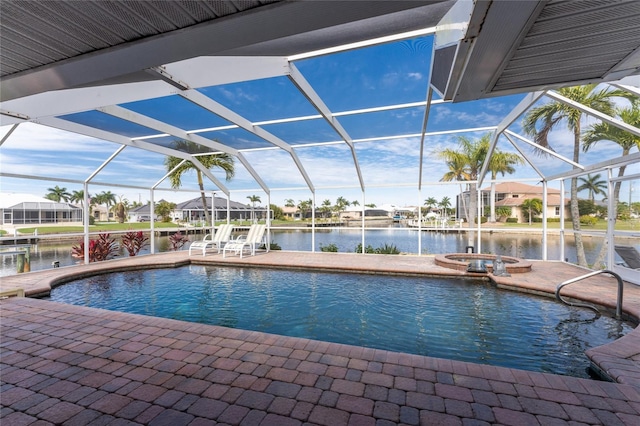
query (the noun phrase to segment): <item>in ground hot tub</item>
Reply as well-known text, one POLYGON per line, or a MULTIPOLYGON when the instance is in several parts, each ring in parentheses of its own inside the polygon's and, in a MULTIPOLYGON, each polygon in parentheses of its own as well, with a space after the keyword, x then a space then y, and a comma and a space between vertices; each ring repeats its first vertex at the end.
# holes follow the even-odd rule
MULTIPOLYGON (((472 261, 481 260, 485 261, 485 266, 488 272, 493 272, 493 262, 498 255, 486 254, 462 253, 452 253, 450 254, 435 255, 435 261, 436 265, 460 271, 466 271, 469 265, 472 261)), ((518 273, 525 273, 530 271, 532 266, 531 262, 513 257, 505 256, 500 255, 501 258, 505 265, 507 273, 511 274, 518 273)))

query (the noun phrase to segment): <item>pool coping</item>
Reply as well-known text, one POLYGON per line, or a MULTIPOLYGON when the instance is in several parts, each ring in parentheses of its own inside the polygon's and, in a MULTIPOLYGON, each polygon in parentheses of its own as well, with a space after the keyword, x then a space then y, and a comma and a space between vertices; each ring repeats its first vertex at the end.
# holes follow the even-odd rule
MULTIPOLYGON (((173 268, 191 264, 208 265, 234 265, 305 270, 336 271, 375 274, 389 274, 489 280, 499 288, 550 297, 554 295, 556 283, 586 273, 591 270, 562 262, 528 260, 523 262, 533 265, 531 271, 506 277, 495 276, 490 273, 475 273, 451 269, 437 264, 437 256, 356 254, 352 253, 317 253, 280 251, 260 252, 255 256, 240 257, 236 256, 224 257, 220 254, 209 252, 204 256, 197 254, 189 256, 187 250, 149 255, 116 259, 100 262, 57 268, 5 277, 0 281, 0 291, 23 289, 27 297, 42 297, 47 295, 52 288, 72 280, 105 273, 140 269, 173 268)), ((640 387, 640 327, 636 327, 633 331, 611 343, 587 350, 586 354, 595 368, 602 376, 619 383, 625 383, 640 387)), ((612 313, 616 309, 615 279, 602 276, 587 279, 581 284, 563 290, 563 296, 572 300, 582 300, 596 305, 612 313), (593 290, 585 293, 585 284, 593 290)), ((625 298, 623 304, 623 314, 627 320, 640 323, 640 286, 625 283, 625 298)))
MULTIPOLYGON (((372 375, 381 380, 386 370, 403 373, 391 380, 389 392, 410 394, 403 386, 420 382, 432 391, 413 390, 412 395, 422 398, 445 398, 445 405, 434 411, 429 407, 420 408, 420 421, 428 421, 445 416, 454 423, 469 418, 486 421, 493 415, 493 421, 504 424, 524 424, 531 420, 523 415, 535 415, 542 424, 554 416, 550 404, 569 398, 572 402, 557 413, 556 419, 566 421, 569 411, 580 407, 607 424, 602 415, 606 412, 627 424, 636 424, 640 418, 640 378, 637 374, 640 369, 640 327, 612 343, 588 350, 587 356, 616 382, 611 383, 434 358, 266 334, 160 319, 145 320, 181 333, 198 330, 208 335, 212 333, 232 342, 244 340, 246 345, 265 346, 268 341, 278 343, 266 350, 291 354, 310 353, 310 358, 303 362, 306 368, 325 368, 316 363, 339 361, 342 367, 330 365, 332 371, 359 371, 368 378, 347 382, 348 377, 325 379, 335 381, 336 389, 319 389, 320 381, 313 389, 333 395, 338 388, 340 396, 337 405, 326 407, 322 400, 310 405, 311 415, 305 420, 321 424, 357 424, 364 419, 353 404, 356 400, 365 405, 373 404, 376 408, 368 419, 383 419, 386 415, 383 409, 393 402, 369 401, 365 396, 343 395, 344 388, 379 386, 368 382, 372 375), (480 408, 479 399, 488 398, 492 394, 493 414, 481 414, 474 409, 472 414, 455 413, 452 407, 471 403, 480 408), (322 413, 344 414, 345 410, 351 413, 346 422, 323 421, 322 413), (506 401, 515 395, 523 407, 510 406, 506 401), (423 382, 416 376, 429 373, 431 381, 423 382), (414 378, 404 377, 407 370, 414 371, 414 378), (630 408, 621 410, 619 404, 624 401, 630 408), (603 399, 601 406, 589 398, 603 399), (542 413, 535 411, 542 406, 546 407, 542 413), (469 383, 482 388, 471 389, 469 383), (431 395, 435 383, 436 395, 431 395), (375 374, 366 370, 376 368, 375 374), (358 369, 346 369, 352 365, 358 369)), ((43 294, 48 288, 78 277, 125 270, 177 267, 189 264, 243 266, 421 276, 454 277, 490 280, 499 288, 550 296, 555 289, 555 282, 586 273, 585 269, 559 262, 532 261, 532 272, 506 277, 456 271, 435 265, 433 256, 403 256, 292 252, 269 252, 241 258, 213 254, 188 256, 187 252, 174 252, 38 271, 3 278, 0 283, 0 291, 12 286, 22 288, 30 295, 43 294)), ((50 316, 56 323, 73 316, 104 318, 110 324, 132 324, 125 327, 142 327, 139 316, 61 304, 42 300, 13 298, 2 302, 3 330, 7 321, 33 311, 50 316)), ((600 275, 562 293, 567 297, 586 300, 611 309, 615 307, 615 285, 612 278, 600 275)), ((640 287, 625 284, 624 313, 637 321, 640 310, 640 287)), ((36 325, 29 322, 22 324, 18 317, 14 322, 25 330, 10 333, 22 336, 19 345, 25 344, 36 325)), ((138 339, 133 328, 118 333, 128 336, 127 342, 138 339)), ((284 424, 295 419, 291 413, 273 424, 284 424)), ((287 376, 293 372, 278 367, 278 372, 287 376)), ((273 413, 263 410, 264 419, 272 419, 273 413)), ((263 359, 266 355, 253 352, 252 358, 263 359)), ((176 413, 177 406, 168 407, 165 413, 176 413)), ((256 397, 261 397, 251 389, 244 389, 256 397)), ((286 363, 297 364, 300 360, 290 359, 286 363)), ((106 362, 101 355, 94 362, 106 362)), ((59 353, 62 349, 50 349, 51 353, 59 353)), ((60 329, 59 334, 73 332, 60 329)), ((212 388, 222 385, 210 382, 212 388)), ((416 410, 403 405, 404 410, 416 410)), ((5 391, 3 406, 8 397, 5 391)), ((45 320, 22 316, 37 321, 45 320)), ((221 349, 229 353, 234 349, 221 349)))

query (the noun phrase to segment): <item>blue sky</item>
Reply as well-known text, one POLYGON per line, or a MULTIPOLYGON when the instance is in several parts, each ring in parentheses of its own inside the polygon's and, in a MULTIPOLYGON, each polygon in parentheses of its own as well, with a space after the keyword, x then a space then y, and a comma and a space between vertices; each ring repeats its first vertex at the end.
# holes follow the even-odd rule
MULTIPOLYGON (((486 131, 458 134, 437 134, 425 138, 422 195, 417 192, 420 145, 424 106, 415 106, 385 111, 343 115, 348 111, 425 101, 433 37, 422 37, 296 61, 295 65, 333 113, 353 140, 366 189, 365 203, 407 205, 422 204, 427 197, 454 197, 460 187, 438 184, 447 169, 436 153, 445 148, 456 148, 458 136, 481 137, 486 131)), ((57 178, 61 181, 29 180, 1 177, 0 191, 45 195, 48 188, 58 185, 71 191, 82 189, 81 185, 63 180, 85 180, 118 148, 116 144, 32 124, 22 124, 0 148, 2 172, 57 178)), ((314 119, 262 125, 264 129, 296 148, 296 152, 316 188, 316 200, 320 205, 324 199, 334 200, 340 196, 363 203, 351 150, 324 119, 314 119)), ((201 88, 202 93, 253 122, 317 115, 317 111, 287 78, 286 76, 201 88)), ((311 193, 289 154, 241 128, 201 132, 203 136, 241 150, 272 191, 272 203, 283 205, 285 199, 302 200, 311 198, 311 193)), ((517 105, 524 94, 456 104, 433 104, 429 118, 427 132, 440 132, 497 125, 517 105)), ((128 147, 97 175, 95 182, 150 187, 165 175, 163 155, 128 147)), ((227 120, 203 110, 178 96, 129 103, 121 106, 187 130, 218 128, 230 124, 227 120)), ((147 136, 158 132, 94 111, 67 115, 65 119, 118 132, 129 137, 147 136)), ((248 195, 259 195, 265 204, 267 197, 247 171, 237 162, 235 178, 226 184, 232 192, 232 199, 243 203, 248 195)), ((90 194, 107 190, 133 201, 145 201, 150 198, 148 190, 113 186, 91 185, 90 194)), ((581 157, 583 164, 590 164, 620 155, 618 147, 605 141, 581 157)), ((570 158, 574 137, 562 126, 549 135, 555 152, 570 158)), ((173 192, 165 181, 154 198, 179 202, 197 196, 196 192, 173 192)), ((553 158, 531 155, 543 172, 553 174, 571 167, 553 158)), ((536 180, 537 175, 531 166, 521 166, 511 178, 536 180)), ((196 189, 195 174, 183 176, 183 189, 196 189)), ((147 141, 169 147, 175 138, 163 137, 147 141)), ((516 152, 503 136, 497 145, 500 150, 516 152)), ((521 134, 520 119, 509 128, 521 134)), ((526 153, 534 152, 525 144, 519 144, 526 153)), ((206 185, 208 191, 218 190, 211 182, 206 185)), ((0 131, 3 136, 10 128, 5 126, 0 131)), ((224 180, 222 173, 214 171, 215 175, 224 180)))

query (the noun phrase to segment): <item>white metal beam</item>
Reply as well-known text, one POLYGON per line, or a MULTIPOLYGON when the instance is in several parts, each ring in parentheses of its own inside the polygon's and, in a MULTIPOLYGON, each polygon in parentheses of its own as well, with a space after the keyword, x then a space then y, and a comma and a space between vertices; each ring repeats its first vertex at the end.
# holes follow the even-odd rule
POLYGON ((509 134, 505 133, 504 134, 504 135, 509 141, 516 150, 524 157, 526 162, 533 168, 540 177, 544 179, 544 175, 541 171, 534 163, 531 159, 529 155, 522 150, 514 141, 509 134))
POLYGON ((636 152, 631 154, 611 159, 584 167, 582 170, 573 170, 569 172, 553 175, 546 178, 550 181, 561 179, 566 179, 575 177, 601 170, 619 167, 630 164, 640 162, 640 152, 636 152))
POLYGON ((121 145, 115 152, 96 169, 90 176, 85 179, 85 183, 88 183, 100 172, 128 146, 124 145, 121 145))
POLYGON ((530 140, 514 132, 506 129, 503 133, 511 135, 530 145, 535 148, 544 152, 547 154, 557 158, 564 162, 565 162, 579 169, 583 170, 585 167, 557 153, 552 150, 545 147, 541 146, 530 140))
MULTIPOLYGON (((432 85, 428 85, 426 100, 426 106, 425 111, 423 117, 423 122, 420 140, 419 166, 418 181, 418 190, 420 193, 422 189, 422 185, 424 150, 424 144, 430 111, 432 103, 432 98, 433 90, 431 86, 432 85)), ((419 255, 422 248, 419 246, 419 255)), ((419 220, 421 224, 421 216, 419 220)))
POLYGON ((271 56, 201 56, 185 60, 166 64, 162 67, 173 76, 178 76, 181 81, 188 82, 189 87, 196 88, 214 86, 282 76, 288 72, 288 61, 285 57, 271 56))
POLYGON ((310 178, 296 153, 290 145, 274 135, 260 127, 253 124, 245 118, 196 90, 188 90, 178 93, 184 98, 237 125, 241 128, 252 133, 270 143, 288 152, 292 158, 298 169, 311 191, 314 192, 314 187, 310 178))
POLYGON ((544 95, 545 91, 538 91, 527 94, 500 123, 492 136, 489 148, 479 176, 478 187, 482 185, 484 178, 487 173, 491 158, 496 147, 499 136, 539 99, 544 95))
POLYGON ((4 143, 15 130, 16 130, 20 123, 15 123, 17 124, 13 124, 12 126, 2 138, 0 141, 0 145, 1 147, 4 143))
POLYGON ((245 157, 236 150, 221 143, 205 138, 202 136, 188 133, 184 130, 166 123, 124 108, 119 106, 112 105, 99 108, 101 112, 135 123, 145 127, 155 129, 177 137, 186 140, 226 153, 235 157, 245 166, 250 174, 256 181, 264 191, 268 193, 269 189, 264 181, 247 161, 245 157))
POLYGON ((358 160, 353 140, 337 119, 333 115, 327 106, 313 88, 299 71, 292 62, 289 66, 290 68, 289 78, 298 89, 321 114, 329 124, 340 136, 349 147, 353 158, 354 164, 361 188, 364 192, 364 182, 358 160))
MULTIPOLYGON (((3 102, 2 107, 28 115, 29 119, 37 122, 41 118, 53 116, 59 116, 91 110, 101 106, 125 103, 173 95, 176 89, 160 81, 143 82, 111 85, 95 87, 89 87, 42 93, 3 102)), ((6 125, 5 116, 0 119, 0 125, 6 125)))
POLYGON ((640 129, 626 123, 594 109, 583 105, 566 97, 565 97, 554 91, 548 91, 546 95, 555 100, 566 104, 586 113, 594 116, 607 123, 640 137, 640 129))
POLYGON ((637 96, 640 96, 640 88, 632 86, 617 83, 615 84, 610 84, 615 87, 633 94, 637 96))
MULTIPOLYGON (((53 117, 48 117, 38 123, 48 126, 78 134, 82 134, 99 139, 116 143, 122 145, 130 146, 156 153, 168 156, 172 156, 191 161, 194 160, 193 156, 183 152, 163 147, 142 141, 134 141, 121 135, 53 117)), ((228 194, 228 189, 221 181, 211 174, 209 170, 203 167, 200 162, 196 160, 193 164, 197 167, 202 167, 201 171, 224 192, 228 194)))
POLYGON ((210 140, 198 135, 192 135, 179 128, 128 109, 115 105, 99 107, 97 110, 104 113, 145 127, 163 132, 167 135, 171 135, 181 139, 184 139, 207 147, 216 150, 235 156, 238 152, 234 149, 215 141, 210 140))
MULTIPOLYGON (((45 92, 2 102, 2 109, 12 113, 0 117, 0 125, 11 124, 25 120, 34 120, 41 117, 58 116, 95 109, 99 107, 175 95, 176 88, 166 84, 166 78, 164 82, 160 80, 96 86, 45 92)), ((154 67, 159 71, 179 75, 183 81, 188 81, 190 87, 197 88, 282 76, 288 71, 287 60, 281 57, 220 57, 204 56, 168 64, 161 67, 154 67), (215 70, 215 72, 202 72, 202 70, 215 70)))

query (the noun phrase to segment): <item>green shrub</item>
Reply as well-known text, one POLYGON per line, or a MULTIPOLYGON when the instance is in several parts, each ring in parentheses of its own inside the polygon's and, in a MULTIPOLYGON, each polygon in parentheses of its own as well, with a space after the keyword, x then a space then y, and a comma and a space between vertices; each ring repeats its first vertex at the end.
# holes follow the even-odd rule
POLYGON ((391 244, 386 244, 385 242, 385 244, 376 249, 375 248, 375 253, 380 254, 400 254, 400 252, 395 245, 391 244))
POLYGON ((495 209, 496 216, 499 217, 505 217, 507 218, 511 216, 512 212, 512 208, 507 206, 500 206, 495 209))
POLYGON ((506 219, 506 223, 518 223, 518 218, 514 217, 510 217, 506 219))
MULTIPOLYGON (((400 252, 395 245, 391 244, 386 244, 374 249, 372 245, 367 245, 365 249, 365 253, 374 254, 400 254, 400 252)), ((356 246, 355 253, 362 253, 362 245, 361 243, 356 246)))
MULTIPOLYGON (((488 218, 484 216, 480 217, 481 223, 486 223, 488 220, 488 218)), ((477 225, 478 221, 478 218, 475 218, 475 222, 477 225)))
MULTIPOLYGON (((560 222, 560 218, 547 218, 547 223, 558 223, 560 222)), ((533 217, 532 220, 533 223, 541 223, 543 222, 543 218, 539 217, 533 217)))
MULTIPOLYGON (((274 242, 271 242, 269 248, 270 252, 272 250, 282 250, 278 243, 274 242)), ((262 249, 266 249, 266 244, 261 244, 263 245, 259 248, 262 249)))
POLYGON ((332 243, 327 245, 320 244, 320 250, 323 252, 338 252, 338 248, 336 244, 332 243))
POLYGON ((592 226, 596 224, 597 222, 597 218, 587 215, 583 215, 581 216, 580 217, 580 224, 587 226, 592 226))
MULTIPOLYGON (((370 245, 367 245, 365 249, 365 253, 375 253, 375 249, 370 245)), ((355 250, 356 253, 361 253, 363 252, 362 245, 360 242, 356 247, 355 250)))

